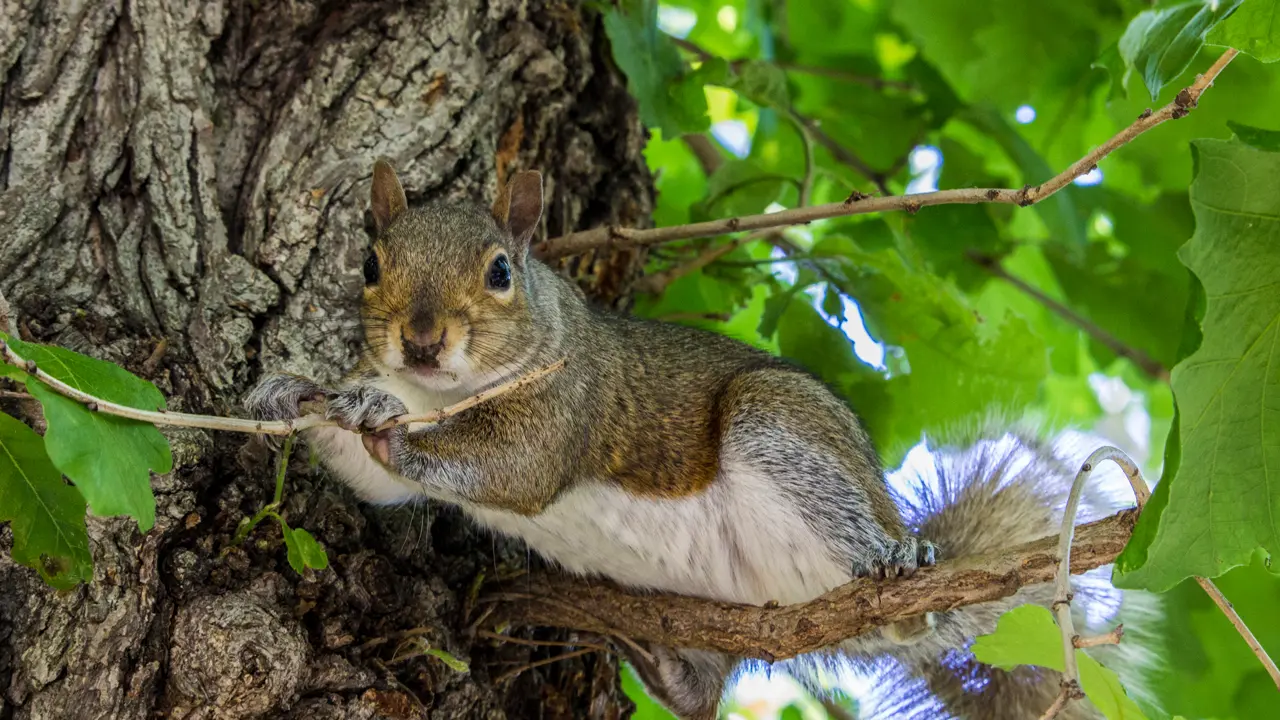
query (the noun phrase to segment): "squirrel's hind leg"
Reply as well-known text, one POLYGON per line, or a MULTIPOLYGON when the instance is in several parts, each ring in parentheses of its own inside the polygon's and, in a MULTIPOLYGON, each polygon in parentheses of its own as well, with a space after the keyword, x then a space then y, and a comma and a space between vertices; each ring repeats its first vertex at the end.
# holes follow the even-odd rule
POLYGON ((649 644, 641 644, 647 656, 631 645, 624 643, 614 643, 617 650, 631 665, 649 694, 681 720, 716 720, 726 681, 737 660, 729 656, 706 651, 684 650, 649 644))

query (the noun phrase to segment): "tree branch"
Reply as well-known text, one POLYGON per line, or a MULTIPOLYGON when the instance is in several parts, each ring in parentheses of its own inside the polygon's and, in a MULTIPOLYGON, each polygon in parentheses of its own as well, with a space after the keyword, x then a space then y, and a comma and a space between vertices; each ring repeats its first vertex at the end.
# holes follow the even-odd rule
MULTIPOLYGON (((619 636, 666 645, 718 651, 745 657, 779 660, 828 647, 841 641, 902 619, 1010 596, 1025 585, 1048 582, 1055 574, 1057 537, 1049 537, 990 556, 953 560, 918 571, 913 577, 884 581, 858 579, 805 603, 779 607, 748 606, 674 595, 633 593, 604 580, 584 580, 556 574, 535 575, 507 583, 482 597, 481 602, 495 607, 487 622, 497 626, 507 623, 571 628, 608 636, 619 636)), ((1112 562, 1127 543, 1138 514, 1134 509, 1077 528, 1075 548, 1070 560, 1071 572, 1080 573, 1112 562)))
MULTIPOLYGON (((55 392, 83 404, 88 410, 162 426, 180 426, 256 434, 286 436, 311 428, 338 425, 334 422, 319 414, 310 414, 288 421, 264 421, 163 411, 148 411, 114 403, 84 392, 65 383, 39 369, 36 363, 25 359, 18 354, 4 341, 0 339, 0 359, 13 366, 22 369, 55 392)), ((394 418, 376 430, 382 430, 407 423, 434 423, 535 381, 563 367, 566 361, 562 359, 552 365, 533 371, 436 411, 422 414, 404 415, 394 418)))
POLYGON ((1207 578, 1196 576, 1196 581, 1225 615, 1264 667, 1279 691, 1280 689, 1280 670, 1235 610, 1232 604, 1215 584, 1207 578))
POLYGON ((1169 370, 1159 362, 1143 351, 1127 344, 1107 331, 1061 303, 1049 297, 1038 289, 1006 271, 995 258, 971 251, 968 255, 972 261, 994 277, 1005 281, 1034 299, 1052 312, 1071 324, 1079 328, 1119 356, 1127 358, 1146 374, 1161 381, 1168 382, 1170 378, 1169 370))
POLYGON ((672 241, 714 236, 729 233, 802 224, 835 217, 903 210, 914 212, 931 205, 996 203, 1030 206, 1051 196, 1094 168, 1102 159, 1148 130, 1166 121, 1183 117, 1198 104, 1199 98, 1237 53, 1235 49, 1229 49, 1191 85, 1180 92, 1173 101, 1156 112, 1142 115, 1133 123, 1057 175, 1041 184, 1020 189, 978 188, 955 189, 901 196, 869 198, 748 216, 644 230, 605 226, 542 241, 535 248, 536 256, 545 259, 558 258, 592 249, 648 246, 672 241))

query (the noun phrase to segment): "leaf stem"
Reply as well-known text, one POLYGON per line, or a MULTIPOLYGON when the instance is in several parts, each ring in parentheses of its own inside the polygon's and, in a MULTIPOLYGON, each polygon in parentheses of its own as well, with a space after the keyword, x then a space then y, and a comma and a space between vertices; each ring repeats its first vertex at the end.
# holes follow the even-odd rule
POLYGON ((1176 96, 1174 100, 1154 113, 1143 113, 1138 119, 1057 175, 1040 184, 1019 189, 997 188, 976 188, 954 189, 900 196, 890 196, 848 200, 844 202, 790 209, 784 211, 642 230, 607 225, 546 240, 536 246, 536 256, 545 259, 553 259, 597 248, 632 247, 649 246, 672 241, 715 236, 728 233, 803 224, 822 219, 880 212, 906 210, 912 212, 931 205, 996 203, 1030 206, 1051 196, 1091 170, 1109 154, 1152 128, 1169 120, 1184 117, 1197 105, 1200 97, 1218 75, 1239 52, 1229 48, 1210 68, 1176 96))
POLYGON ((296 436, 291 434, 286 437, 281 451, 277 473, 274 497, 271 506, 277 507, 282 503, 284 487, 284 483, 289 459, 293 448, 293 444, 296 436))

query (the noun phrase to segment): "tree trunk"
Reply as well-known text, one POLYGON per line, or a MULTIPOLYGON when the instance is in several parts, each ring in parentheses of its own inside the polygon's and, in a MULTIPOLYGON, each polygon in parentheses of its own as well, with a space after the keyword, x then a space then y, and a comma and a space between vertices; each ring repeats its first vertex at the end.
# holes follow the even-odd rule
MULTIPOLYGON (((362 260, 370 238, 366 211, 371 164, 379 154, 392 158, 412 201, 443 197, 492 198, 498 178, 523 167, 544 171, 548 201, 543 237, 605 223, 644 224, 653 195, 641 152, 645 138, 597 15, 557 0, 443 0, 410 4, 311 0, 0 0, 0 287, 19 317, 20 335, 109 359, 156 383, 177 410, 240 415, 239 397, 265 369, 300 372, 323 382, 336 379, 356 361, 362 260)), ((525 549, 490 537, 445 507, 378 509, 362 505, 298 453, 287 481, 285 511, 292 525, 309 529, 328 549, 330 569, 299 576, 288 566, 278 530, 264 522, 241 547, 229 547, 238 522, 271 499, 272 457, 259 442, 228 434, 169 430, 177 470, 154 480, 159 520, 146 535, 128 518, 89 518, 95 582, 60 595, 7 557, 12 535, 0 528, 0 718, 486 717, 611 718, 628 714, 613 660, 599 653, 547 664, 498 683, 499 676, 565 649, 495 643, 468 630, 468 592, 481 574, 490 579, 526 565, 525 549), (426 647, 443 649, 471 665, 467 674, 421 653, 391 662, 403 640, 392 635, 413 628, 426 647)), ((565 263, 591 297, 621 307, 642 258, 631 252, 565 263)))

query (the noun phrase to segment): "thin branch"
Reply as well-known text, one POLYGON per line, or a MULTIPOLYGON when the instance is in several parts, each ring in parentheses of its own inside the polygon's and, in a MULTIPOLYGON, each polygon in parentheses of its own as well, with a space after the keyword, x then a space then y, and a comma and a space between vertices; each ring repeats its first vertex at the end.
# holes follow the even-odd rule
POLYGON ((712 245, 692 259, 661 272, 641 277, 633 283, 633 289, 639 292, 654 294, 660 294, 673 282, 712 263, 742 246, 751 242, 765 238, 780 231, 774 230, 766 230, 747 234, 733 239, 728 242, 712 245))
POLYGON ((561 359, 547 366, 530 372, 435 411, 419 414, 410 414, 397 417, 378 427, 375 431, 381 431, 400 425, 412 423, 435 423, 502 395, 532 383, 564 367, 567 359, 561 359))
POLYGON ((636 247, 737 232, 796 225, 829 218, 901 210, 912 212, 932 205, 996 203, 1030 206, 1051 196, 1088 172, 1112 152, 1154 127, 1169 120, 1183 117, 1196 106, 1202 94, 1238 52, 1230 48, 1191 85, 1180 92, 1173 101, 1156 112, 1142 115, 1132 124, 1052 178, 1038 185, 1017 189, 983 188, 952 189, 911 195, 870 198, 718 220, 644 230, 606 226, 573 233, 541 242, 536 247, 537 256, 544 259, 558 258, 596 248, 636 247))
MULTIPOLYGON (((665 645, 717 651, 744 657, 778 660, 821 649, 895 621, 1013 595, 1022 586, 1052 581, 1057 566, 1056 535, 984 557, 958 559, 920 570, 912 577, 878 582, 871 579, 858 579, 805 603, 775 607, 741 605, 675 595, 632 592, 601 579, 583 580, 556 574, 536 574, 486 593, 479 602, 496 607, 488 622, 494 628, 504 623, 571 628, 604 636, 624 637, 665 645)), ((1072 572, 1080 573, 1112 562, 1128 541, 1138 513, 1128 510, 1078 528, 1070 564, 1072 572)))
POLYGON ((1196 576, 1196 581, 1200 585, 1240 634, 1251 650, 1263 665, 1276 687, 1280 690, 1280 670, 1264 649, 1236 611, 1233 605, 1213 582, 1207 578, 1196 576))
POLYGON ((874 76, 862 75, 832 68, 798 64, 786 62, 773 61, 774 65, 784 71, 826 77, 847 82, 862 84, 877 89, 891 88, 910 93, 918 88, 910 82, 887 79, 874 76))
MULTIPOLYGON (((886 176, 872 168, 854 152, 844 146, 820 129, 817 122, 802 115, 792 108, 778 109, 794 122, 808 131, 814 139, 825 147, 839 163, 848 165, 871 181, 883 194, 888 195, 889 191, 884 183, 886 176)), ((717 58, 714 55, 692 42, 681 38, 673 38, 676 44, 705 62, 717 58)), ((744 61, 726 61, 732 72, 737 73, 744 61)))
MULTIPOLYGON (((1060 693, 1045 714, 1040 717, 1045 720, 1055 717, 1069 701, 1084 697, 1080 684, 1075 643, 1077 637, 1071 612, 1071 565, 1072 543, 1075 532, 1075 521, 1083 488, 1092 475, 1093 470, 1104 460, 1121 457, 1130 465, 1134 464, 1120 450, 1107 446, 1094 451, 1086 460, 1074 478, 1063 515, 1058 547, 1058 567, 1055 578, 1055 592, 1052 606, 1062 638, 1064 661, 1060 693)), ((1138 497, 1139 509, 1145 504, 1143 498, 1138 497)))
POLYGON ((1123 624, 1119 624, 1114 628, 1105 634, 1088 637, 1084 637, 1076 636, 1073 641, 1074 648, 1080 649, 1105 645, 1112 645, 1119 644, 1123 637, 1124 633, 1124 628, 1123 624))
POLYGON ((839 162, 852 168, 872 182, 882 195, 889 196, 890 191, 886 183, 887 175, 871 167, 856 153, 842 144, 823 130, 817 121, 804 116, 793 110, 787 110, 789 117, 804 127, 816 142, 821 145, 839 162))
POLYGON ((583 649, 566 653, 534 662, 529 663, 501 675, 493 680, 493 685, 496 686, 521 674, 531 669, 556 662, 570 659, 598 651, 593 648, 585 648, 583 649))
POLYGON ((704 172, 708 177, 715 173, 724 162, 724 158, 711 139, 704 134, 687 134, 682 136, 683 143, 693 152, 704 172))
MULTIPOLYGON (((1075 478, 1069 496, 1059 540, 1059 555, 1055 597, 1053 605, 1063 639, 1065 668, 1062 683, 1061 703, 1055 700, 1054 706, 1042 716, 1043 720, 1053 718, 1065 703, 1074 698, 1081 697, 1075 651, 1078 642, 1085 642, 1075 633, 1070 611, 1069 566, 1073 566, 1071 549, 1075 515, 1082 487, 1100 463, 1110 460, 1121 467, 1132 488, 1140 511, 1150 499, 1150 489, 1142 475, 1140 467, 1125 452, 1113 447, 1103 447, 1095 451, 1088 457, 1075 478)), ((1280 689, 1280 671, 1218 588, 1209 579, 1197 576, 1196 580, 1230 620, 1280 689)), ((1113 633, 1121 633, 1123 629, 1117 628, 1113 633)))
POLYGON ((1119 356, 1127 358, 1146 374, 1167 383, 1170 378, 1169 370, 1145 352, 1126 343, 1061 303, 1049 297, 1037 288, 1006 271, 995 258, 971 251, 968 256, 973 262, 994 277, 1005 281, 1034 299, 1049 310, 1071 324, 1079 328, 1119 356))
POLYGON ((1065 706, 1066 702, 1070 699, 1070 692, 1068 687, 1064 685, 1049 708, 1040 716, 1039 720, 1051 720, 1056 717, 1065 706))
POLYGON ((541 640, 533 640, 509 636, 485 630, 478 630, 478 636, 509 644, 514 644, 535 647, 562 647, 587 648, 602 652, 608 652, 608 648, 600 644, 588 642, 576 642, 541 640))
MULTIPOLYGON (((309 414, 295 419, 283 421, 264 421, 163 411, 148 411, 114 403, 84 392, 49 375, 39 368, 35 362, 26 360, 18 354, 4 341, 0 339, 0 357, 4 362, 22 369, 55 392, 83 404, 88 410, 163 426, 191 427, 247 433, 286 436, 311 428, 338 425, 319 414, 309 414)), ((553 364, 519 377, 441 409, 429 413, 400 416, 379 427, 379 431, 397 425, 409 423, 434 423, 537 380, 563 367, 565 363, 563 359, 553 364)))

